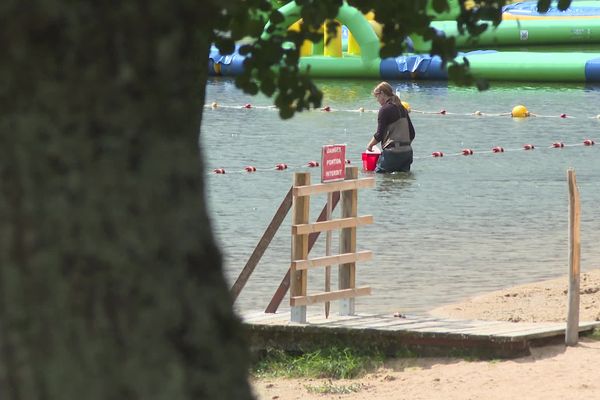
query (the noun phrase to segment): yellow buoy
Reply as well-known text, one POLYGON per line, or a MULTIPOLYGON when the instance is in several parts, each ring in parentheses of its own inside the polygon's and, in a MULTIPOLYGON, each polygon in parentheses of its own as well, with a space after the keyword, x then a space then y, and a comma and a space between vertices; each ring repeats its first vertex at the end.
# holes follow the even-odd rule
POLYGON ((511 114, 512 117, 521 118, 528 117, 531 115, 530 114, 526 107, 522 105, 517 105, 512 109, 511 114))
POLYGON ((401 103, 406 110, 410 113, 411 112, 411 108, 409 103, 405 101, 401 101, 401 103))
POLYGON ((362 113, 363 112, 365 111, 364 107, 359 107, 358 111, 362 113))
POLYGON ((214 109, 216 109, 218 106, 217 102, 214 102, 214 100, 211 104, 211 108, 214 109))

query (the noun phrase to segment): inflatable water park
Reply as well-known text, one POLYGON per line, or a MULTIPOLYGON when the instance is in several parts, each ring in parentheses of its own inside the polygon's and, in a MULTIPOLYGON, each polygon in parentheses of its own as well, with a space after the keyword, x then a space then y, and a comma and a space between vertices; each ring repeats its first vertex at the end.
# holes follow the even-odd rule
MULTIPOLYGON (((441 35, 455 38, 457 47, 461 52, 458 58, 467 57, 474 77, 500 81, 545 82, 600 82, 600 52, 594 49, 600 42, 600 2, 573 0, 569 9, 561 12, 554 1, 547 13, 538 13, 536 1, 514 3, 503 7, 502 21, 496 28, 491 26, 476 39, 460 34, 455 18, 460 11, 457 1, 449 1, 451 11, 441 14, 430 13, 435 18, 430 25, 441 35), (536 49, 547 49, 551 45, 551 52, 536 49)), ((410 53, 398 57, 381 59, 379 55, 381 27, 373 13, 364 14, 344 2, 336 18, 340 25, 336 36, 329 39, 324 29, 323 40, 318 43, 306 41, 301 48, 300 66, 304 69, 309 67, 312 78, 371 78, 389 80, 448 80, 448 73, 440 57, 428 55, 432 44, 417 37, 407 38, 410 53)), ((209 56, 209 74, 215 76, 234 76, 242 73, 244 57, 237 52, 227 55, 220 54, 217 48, 213 47, 209 56)), ((300 6, 292 1, 279 9, 289 29, 298 29, 300 6)))

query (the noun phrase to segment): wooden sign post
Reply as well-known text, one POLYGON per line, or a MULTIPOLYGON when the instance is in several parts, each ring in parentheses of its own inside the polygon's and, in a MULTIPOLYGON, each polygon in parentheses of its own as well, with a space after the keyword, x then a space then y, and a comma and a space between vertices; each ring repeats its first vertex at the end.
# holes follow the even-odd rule
MULTIPOLYGON (((300 270, 292 263, 290 271, 290 294, 292 298, 296 296, 305 296, 307 289, 307 270, 300 270)), ((307 224, 309 221, 309 206, 310 196, 293 197, 293 209, 292 224, 307 224)), ((308 233, 302 234, 292 235, 292 260, 305 259, 308 257, 308 233)), ((293 322, 306 323, 306 305, 297 305, 291 304, 291 319, 293 322)), ((310 185, 310 173, 305 172, 303 173, 295 173, 294 180, 294 187, 298 187, 310 185)))
POLYGON ((576 176, 573 168, 567 171, 568 176, 569 194, 569 275, 568 298, 568 309, 567 324, 565 336, 565 344, 568 346, 575 346, 578 342, 579 327, 580 289, 580 207, 579 192, 576 183, 576 176))
MULTIPOLYGON (((346 145, 325 145, 322 148, 321 167, 322 165, 321 178, 321 182, 326 183, 344 180, 345 174, 345 155, 346 145)), ((327 265, 325 269, 325 292, 331 292, 331 266, 327 265)), ((333 192, 329 192, 327 199, 327 209, 326 220, 331 220, 332 215, 333 192)), ((331 250, 332 232, 328 230, 326 234, 326 256, 331 256, 331 250)), ((325 315, 327 319, 330 311, 330 301, 325 302, 325 315)))
MULTIPOLYGON (((357 216, 358 190, 352 189, 341 192, 341 218, 351 218, 357 216)), ((340 264, 338 270, 338 289, 341 290, 347 289, 355 286, 356 262, 350 262, 348 263, 340 264)), ((349 227, 341 230, 339 241, 340 241, 340 253, 351 253, 356 252, 356 227, 349 227)), ((339 301, 339 314, 343 316, 355 315, 355 298, 346 298, 339 301)), ((348 168, 348 179, 358 179, 358 168, 348 168)))

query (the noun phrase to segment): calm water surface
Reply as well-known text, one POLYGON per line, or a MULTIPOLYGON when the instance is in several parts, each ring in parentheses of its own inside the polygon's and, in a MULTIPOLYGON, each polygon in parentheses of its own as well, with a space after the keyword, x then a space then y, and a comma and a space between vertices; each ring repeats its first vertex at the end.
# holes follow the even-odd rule
MULTIPOLYGON (((455 302, 478 293, 566 274, 568 270, 568 191, 565 172, 571 167, 576 170, 582 205, 582 270, 600 267, 600 145, 586 147, 578 145, 561 149, 548 148, 555 141, 579 145, 586 138, 600 139, 600 87, 567 84, 559 85, 494 84, 491 90, 481 93, 471 88, 448 87, 445 83, 417 83, 391 82, 415 111, 448 111, 449 115, 411 113, 417 136, 413 145, 416 159, 410 174, 376 175, 376 188, 359 192, 359 214, 372 214, 376 224, 358 228, 358 250, 373 250, 375 260, 357 265, 357 285, 371 285, 373 296, 357 299, 357 311, 422 313, 439 305, 455 302), (540 117, 521 119, 497 116, 466 115, 478 110, 487 113, 507 113, 519 103, 540 117), (473 156, 448 156, 467 147, 476 150, 473 156), (496 155, 488 151, 494 146, 502 146, 508 151, 496 155), (520 150, 525 142, 537 146, 533 151, 520 150), (432 151, 444 151, 444 158, 430 158, 432 151), (574 118, 557 118, 562 112, 574 118)), ((205 159, 209 211, 224 258, 226 274, 231 285, 242 269, 291 184, 294 171, 311 171, 313 183, 320 181, 319 170, 302 167, 310 160, 319 160, 322 144, 347 143, 347 158, 360 167, 360 156, 376 126, 375 112, 305 112, 283 122, 275 111, 267 108, 241 109, 246 102, 262 107, 272 104, 268 98, 247 96, 235 88, 232 80, 216 79, 208 82, 206 99, 237 108, 205 109, 200 142, 205 159), (273 171, 273 165, 284 162, 292 167, 285 171, 273 171), (260 171, 250 174, 241 172, 246 165, 255 165, 260 171), (212 168, 226 168, 226 175, 210 174, 212 168)), ((289 215, 235 305, 242 311, 264 309, 290 264, 290 219, 289 215)), ((318 81, 324 93, 324 104, 338 110, 378 109, 370 91, 377 81, 318 81)), ((323 291, 324 270, 309 271, 309 292, 323 291)), ((314 221, 325 203, 326 195, 312 198, 311 215, 314 221)), ((324 255, 324 235, 312 252, 313 257, 324 255)), ((287 296, 279 310, 288 309, 287 296)), ((337 274, 333 268, 332 281, 335 288, 337 274)))

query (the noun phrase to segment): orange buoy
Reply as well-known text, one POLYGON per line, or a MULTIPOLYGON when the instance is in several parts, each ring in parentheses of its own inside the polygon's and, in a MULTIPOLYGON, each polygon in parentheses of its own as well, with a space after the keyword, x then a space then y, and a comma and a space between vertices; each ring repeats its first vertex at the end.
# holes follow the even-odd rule
POLYGON ((552 145, 553 148, 563 148, 565 146, 563 142, 554 142, 552 145))
POLYGON ((563 113, 561 115, 560 113, 560 118, 567 118, 567 114, 563 113))
POLYGON ((252 166, 247 166, 243 169, 245 169, 245 171, 250 172, 256 172, 256 167, 252 166))
POLYGON ((313 161, 309 161, 307 164, 308 167, 317 167, 319 166, 319 162, 317 161, 311 160, 313 161))
POLYGON ((283 163, 280 163, 275 166, 276 171, 277 170, 284 170, 288 168, 287 164, 283 163))
POLYGON ((591 146, 595 144, 595 142, 591 139, 585 139, 583 142, 584 145, 587 146, 591 146))
POLYGON ((222 168, 218 168, 213 170, 213 173, 218 174, 225 174, 225 170, 222 168))
POLYGON ((443 109, 439 111, 439 114, 444 115, 448 112, 444 109, 443 109))
POLYGON ((252 105, 250 103, 246 103, 243 107, 243 108, 250 109, 252 108, 252 105))
POLYGON ((330 106, 326 106, 321 109, 321 110, 326 112, 330 112, 331 110, 330 106))
POLYGON ((523 144, 523 149, 526 150, 533 150, 535 148, 533 144, 525 144, 524 146, 523 144))
POLYGON ((444 153, 443 155, 443 152, 439 151, 436 151, 432 153, 432 156, 435 157, 443 157, 444 153))
POLYGON ((499 146, 495 146, 497 147, 493 147, 492 150, 493 153, 497 153, 504 152, 504 151, 503 147, 499 146))
POLYGON ((474 153, 474 151, 472 149, 466 148, 462 150, 462 154, 466 156, 467 155, 473 155, 474 153))

